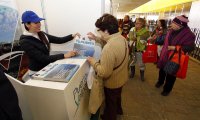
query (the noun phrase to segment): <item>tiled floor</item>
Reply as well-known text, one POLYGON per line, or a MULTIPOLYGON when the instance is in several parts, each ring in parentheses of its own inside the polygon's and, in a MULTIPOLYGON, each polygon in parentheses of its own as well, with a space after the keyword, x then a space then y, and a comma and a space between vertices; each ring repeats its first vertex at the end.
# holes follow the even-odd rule
POLYGON ((120 120, 200 120, 200 65, 194 61, 190 60, 187 74, 187 78, 183 80, 179 79, 177 79, 173 89, 170 95, 168 96, 161 96, 160 94, 162 90, 162 86, 161 88, 155 88, 154 86, 157 80, 158 74, 158 70, 154 64, 147 64, 146 69, 145 76, 145 80, 143 83, 139 78, 139 71, 136 67, 136 74, 134 78, 129 80, 125 86, 124 86, 122 94, 122 104, 124 112, 124 116, 118 116, 120 120))

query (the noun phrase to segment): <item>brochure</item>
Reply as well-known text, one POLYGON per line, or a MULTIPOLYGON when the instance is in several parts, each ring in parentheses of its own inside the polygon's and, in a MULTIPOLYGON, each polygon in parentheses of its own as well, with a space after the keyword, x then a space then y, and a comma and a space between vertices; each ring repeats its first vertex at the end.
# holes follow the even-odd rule
POLYGON ((77 39, 74 44, 74 48, 73 49, 77 51, 78 51, 78 56, 76 57, 83 58, 90 56, 93 57, 95 50, 95 41, 91 40, 83 40, 77 39))
POLYGON ((78 69, 79 67, 79 65, 75 64, 61 64, 51 63, 44 68, 38 72, 33 75, 33 78, 36 79, 47 80, 52 81, 65 82, 69 82, 71 78, 72 78, 78 69))

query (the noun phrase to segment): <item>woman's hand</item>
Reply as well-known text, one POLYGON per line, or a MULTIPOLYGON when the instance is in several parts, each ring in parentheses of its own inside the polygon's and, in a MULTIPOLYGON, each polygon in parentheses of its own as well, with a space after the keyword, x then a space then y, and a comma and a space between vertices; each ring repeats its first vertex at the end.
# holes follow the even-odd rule
POLYGON ((81 34, 80 36, 80 33, 76 32, 78 33, 73 34, 72 37, 74 37, 78 36, 80 39, 81 34))
POLYGON ((71 51, 67 52, 65 55, 64 53, 64 58, 69 58, 77 55, 79 53, 76 51, 71 51))
POLYGON ((174 46, 168 46, 168 50, 175 50, 177 48, 174 46))
POLYGON ((96 60, 92 57, 87 57, 87 62, 88 60, 89 64, 93 64, 91 63, 94 62, 96 60))
POLYGON ((94 40, 96 40, 96 36, 91 32, 90 32, 88 33, 87 34, 89 39, 94 40))

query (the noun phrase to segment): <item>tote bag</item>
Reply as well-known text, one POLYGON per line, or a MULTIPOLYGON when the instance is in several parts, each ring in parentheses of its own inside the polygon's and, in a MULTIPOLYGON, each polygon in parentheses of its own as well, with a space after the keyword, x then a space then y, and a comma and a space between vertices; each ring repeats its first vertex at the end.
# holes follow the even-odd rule
POLYGON ((181 54, 180 63, 180 67, 176 75, 176 77, 183 79, 187 78, 186 77, 188 67, 189 57, 189 56, 184 54, 184 53, 181 54))
POLYGON ((93 82, 92 87, 90 92, 89 103, 89 112, 93 114, 95 114, 100 107, 102 103, 103 102, 105 97, 104 94, 104 87, 102 78, 98 77, 95 73, 94 71, 93 73, 93 77, 92 75, 93 82))
POLYGON ((143 59, 143 63, 153 63, 157 62, 157 45, 155 44, 150 44, 149 41, 148 41, 146 50, 143 52, 142 59, 143 59))

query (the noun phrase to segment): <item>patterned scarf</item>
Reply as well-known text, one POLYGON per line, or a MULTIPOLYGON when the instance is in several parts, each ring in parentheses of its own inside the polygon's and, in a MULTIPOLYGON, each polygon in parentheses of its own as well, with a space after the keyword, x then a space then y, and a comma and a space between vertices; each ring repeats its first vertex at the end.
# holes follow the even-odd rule
POLYGON ((141 36, 142 36, 147 32, 148 32, 146 28, 142 28, 142 29, 136 31, 136 28, 134 28, 134 32, 136 35, 137 40, 136 45, 136 49, 140 51, 143 51, 144 50, 146 46, 142 43, 141 43, 140 39, 141 41, 141 36))

